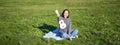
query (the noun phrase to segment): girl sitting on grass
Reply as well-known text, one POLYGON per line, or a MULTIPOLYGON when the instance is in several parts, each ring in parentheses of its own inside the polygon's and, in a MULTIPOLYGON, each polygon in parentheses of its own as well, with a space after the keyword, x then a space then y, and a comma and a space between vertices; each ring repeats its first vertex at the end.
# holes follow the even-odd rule
POLYGON ((71 30, 71 21, 69 17, 70 16, 69 11, 68 9, 64 9, 61 16, 58 11, 59 10, 55 10, 55 12, 58 18, 59 28, 60 37, 70 39, 68 40, 72 40, 73 37, 77 37, 78 39, 78 35, 76 34, 78 34, 78 30, 71 30))

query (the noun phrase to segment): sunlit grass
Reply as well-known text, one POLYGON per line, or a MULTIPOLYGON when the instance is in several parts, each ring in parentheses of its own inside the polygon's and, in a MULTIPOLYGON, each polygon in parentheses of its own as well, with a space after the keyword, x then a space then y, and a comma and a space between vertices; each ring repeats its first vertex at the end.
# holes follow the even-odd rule
POLYGON ((119 6, 120 2, 119 0, 0 0, 0 45, 120 45, 120 25, 120 5, 119 6), (57 18, 57 17, 55 14, 54 10, 58 9, 61 14, 63 10, 63 9, 67 8, 70 10, 70 17, 72 21, 72 29, 78 29, 79 31, 79 38, 74 39, 71 41, 70 41, 66 39, 61 41, 57 41, 53 39, 44 39, 42 36, 46 33, 50 31, 51 31, 57 27, 58 27, 57 18), (46 25, 41 28, 38 28, 43 25, 45 25, 44 24, 46 25))

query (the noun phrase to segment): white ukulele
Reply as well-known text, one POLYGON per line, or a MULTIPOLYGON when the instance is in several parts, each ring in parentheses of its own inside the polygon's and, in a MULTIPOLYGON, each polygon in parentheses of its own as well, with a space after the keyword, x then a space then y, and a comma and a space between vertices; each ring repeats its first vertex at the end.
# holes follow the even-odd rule
POLYGON ((63 20, 61 20, 59 21, 60 27, 61 29, 65 29, 66 27, 66 25, 63 20))

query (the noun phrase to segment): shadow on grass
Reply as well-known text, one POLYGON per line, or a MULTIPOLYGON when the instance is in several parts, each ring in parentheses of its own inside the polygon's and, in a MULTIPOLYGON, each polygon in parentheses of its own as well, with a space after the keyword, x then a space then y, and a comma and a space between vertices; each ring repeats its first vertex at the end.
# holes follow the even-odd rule
POLYGON ((33 26, 35 28, 37 28, 41 30, 42 32, 47 33, 51 31, 52 31, 58 27, 52 26, 54 25, 49 25, 45 23, 43 23, 43 24, 37 27, 33 26))

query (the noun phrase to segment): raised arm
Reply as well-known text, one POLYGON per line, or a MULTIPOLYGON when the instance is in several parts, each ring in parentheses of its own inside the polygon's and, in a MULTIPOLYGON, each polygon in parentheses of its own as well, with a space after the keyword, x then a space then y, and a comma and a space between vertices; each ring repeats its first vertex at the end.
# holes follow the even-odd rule
POLYGON ((55 12, 58 18, 60 16, 59 12, 57 11, 59 10, 55 10, 55 12))

